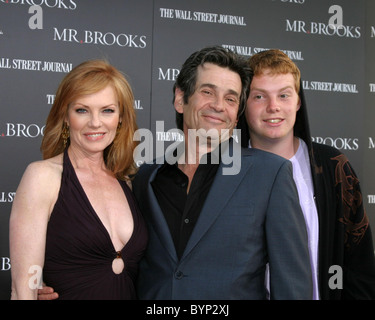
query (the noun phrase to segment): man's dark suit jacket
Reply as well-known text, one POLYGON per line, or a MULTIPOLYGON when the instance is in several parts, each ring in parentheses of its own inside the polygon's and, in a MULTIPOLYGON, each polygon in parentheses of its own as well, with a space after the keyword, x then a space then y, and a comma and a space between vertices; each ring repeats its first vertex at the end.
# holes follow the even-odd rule
POLYGON ((146 164, 141 167, 133 182, 133 189, 141 210, 147 222, 149 233, 149 243, 145 256, 141 262, 138 283, 138 294, 140 299, 191 300, 228 299, 266 299, 265 268, 269 261, 271 286, 270 299, 312 299, 311 270, 308 249, 305 222, 299 203, 297 191, 292 176, 292 167, 289 161, 273 154, 258 150, 242 148, 241 153, 241 162, 236 175, 223 175, 222 170, 226 165, 221 163, 196 225, 180 260, 178 259, 168 226, 154 193, 151 184, 161 164, 146 164))

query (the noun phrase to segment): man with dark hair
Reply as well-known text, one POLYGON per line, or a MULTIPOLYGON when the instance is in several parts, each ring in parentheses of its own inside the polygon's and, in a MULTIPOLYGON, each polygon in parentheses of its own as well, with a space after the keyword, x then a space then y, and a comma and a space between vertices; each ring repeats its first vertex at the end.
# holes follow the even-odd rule
POLYGON ((269 263, 272 282, 270 294, 271 299, 312 299, 312 288, 305 222, 301 211, 289 161, 275 155, 260 150, 241 148, 231 137, 240 115, 245 108, 251 72, 242 58, 227 49, 217 46, 203 49, 192 54, 183 65, 174 87, 174 105, 177 115, 178 127, 183 130, 185 137, 182 147, 184 151, 180 156, 178 147, 170 154, 166 153, 164 163, 158 162, 142 165, 133 182, 133 190, 148 226, 149 234, 149 244, 141 263, 138 284, 138 295, 142 299, 266 299, 265 283, 265 265, 269 263), (230 152, 241 162, 233 165, 233 170, 225 171, 228 167, 224 160, 230 152), (171 164, 170 158, 175 159, 171 164))
MULTIPOLYGON (((195 92, 198 73, 198 67, 202 66, 206 63, 211 63, 224 68, 228 68, 240 76, 242 86, 239 104, 238 116, 243 113, 246 106, 246 101, 249 89, 249 76, 251 76, 251 71, 248 67, 243 65, 243 61, 239 60, 236 54, 221 47, 216 47, 214 51, 212 47, 207 47, 191 55, 185 62, 179 74, 173 87, 173 103, 175 103, 176 93, 176 88, 179 88, 183 93, 183 102, 188 104, 188 99, 195 92)), ((176 123, 178 129, 183 130, 183 113, 181 113, 176 110, 176 123)))
POLYGON ((184 300, 265 299, 267 294, 265 283, 266 265, 269 264, 272 283, 270 291, 270 299, 312 299, 312 282, 305 221, 299 205, 296 187, 293 181, 291 164, 287 160, 273 154, 258 150, 243 148, 231 138, 239 116, 245 109, 251 73, 244 59, 224 48, 216 46, 203 49, 192 54, 183 65, 174 88, 174 107, 178 115, 177 120, 186 140, 172 152, 165 154, 163 161, 156 159, 154 164, 143 164, 133 181, 133 190, 147 224, 149 233, 149 243, 140 265, 138 284, 138 295, 140 299, 184 300), (226 162, 230 154, 239 161, 231 165, 226 162))

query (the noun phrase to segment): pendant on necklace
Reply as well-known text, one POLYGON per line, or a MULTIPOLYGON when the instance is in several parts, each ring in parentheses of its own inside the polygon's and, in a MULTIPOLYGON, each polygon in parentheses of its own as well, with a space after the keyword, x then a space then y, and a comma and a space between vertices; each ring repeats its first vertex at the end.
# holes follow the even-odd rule
POLYGON ((117 251, 117 254, 115 259, 113 260, 112 265, 112 269, 115 274, 121 274, 124 268, 124 262, 121 255, 121 251, 117 251))

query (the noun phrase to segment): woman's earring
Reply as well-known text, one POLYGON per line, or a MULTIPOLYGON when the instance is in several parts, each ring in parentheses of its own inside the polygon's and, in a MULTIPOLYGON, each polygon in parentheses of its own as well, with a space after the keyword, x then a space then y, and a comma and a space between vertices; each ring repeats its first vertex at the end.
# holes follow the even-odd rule
POLYGON ((121 126, 122 126, 122 122, 119 122, 116 130, 116 135, 119 134, 121 126))
POLYGON ((61 136, 63 140, 63 145, 64 149, 66 148, 68 140, 70 136, 69 129, 69 127, 66 122, 64 122, 62 130, 61 136))

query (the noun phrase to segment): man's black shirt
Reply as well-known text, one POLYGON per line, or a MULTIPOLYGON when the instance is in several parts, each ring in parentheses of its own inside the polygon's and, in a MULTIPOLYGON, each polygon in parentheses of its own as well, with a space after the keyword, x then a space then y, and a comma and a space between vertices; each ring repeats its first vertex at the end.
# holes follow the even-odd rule
POLYGON ((190 186, 189 192, 187 192, 188 184, 188 177, 179 169, 177 164, 170 164, 166 163, 159 169, 155 178, 151 183, 157 199, 168 225, 176 250, 178 258, 181 258, 187 243, 191 235, 205 201, 215 177, 219 164, 211 163, 209 153, 205 164, 199 164, 190 186))

